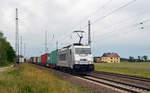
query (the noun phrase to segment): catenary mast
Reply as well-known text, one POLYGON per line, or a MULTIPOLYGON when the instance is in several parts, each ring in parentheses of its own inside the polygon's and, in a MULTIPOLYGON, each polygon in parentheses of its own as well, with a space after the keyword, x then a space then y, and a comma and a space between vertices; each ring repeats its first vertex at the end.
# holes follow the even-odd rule
POLYGON ((19 32, 18 19, 18 9, 16 7, 16 35, 15 48, 17 57, 16 58, 16 63, 19 63, 19 32))
POLYGON ((88 24, 88 45, 91 45, 91 28, 90 25, 91 27, 90 21, 89 19, 88 24))

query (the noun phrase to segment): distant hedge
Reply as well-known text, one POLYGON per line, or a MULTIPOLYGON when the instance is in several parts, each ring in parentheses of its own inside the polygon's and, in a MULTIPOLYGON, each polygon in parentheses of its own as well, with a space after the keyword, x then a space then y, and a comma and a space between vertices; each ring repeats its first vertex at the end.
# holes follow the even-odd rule
POLYGON ((2 32, 0 32, 0 65, 4 65, 14 62, 16 55, 14 50, 11 45, 5 38, 2 32))

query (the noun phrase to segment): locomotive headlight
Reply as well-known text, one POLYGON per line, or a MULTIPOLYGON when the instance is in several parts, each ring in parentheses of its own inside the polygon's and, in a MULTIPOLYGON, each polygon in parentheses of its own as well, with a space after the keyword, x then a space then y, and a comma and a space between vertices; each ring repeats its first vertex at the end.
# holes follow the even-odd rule
POLYGON ((79 64, 79 61, 75 61, 75 64, 79 64))
POLYGON ((75 61, 80 61, 80 59, 78 58, 76 58, 75 61))
POLYGON ((88 58, 88 61, 92 61, 92 58, 88 58))

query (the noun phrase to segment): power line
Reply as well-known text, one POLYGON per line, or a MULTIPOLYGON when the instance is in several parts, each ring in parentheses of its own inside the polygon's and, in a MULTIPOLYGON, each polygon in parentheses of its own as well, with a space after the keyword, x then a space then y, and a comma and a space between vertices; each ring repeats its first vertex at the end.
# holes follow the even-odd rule
MULTIPOLYGON (((96 9, 97 10, 89 14, 91 14, 85 17, 83 20, 80 21, 80 23, 87 21, 87 19, 89 19, 89 17, 97 13, 98 11, 100 11, 101 9, 105 9, 106 6, 108 6, 108 4, 110 4, 112 2, 112 0, 110 0, 100 7, 96 9)), ((76 25, 72 27, 74 28, 79 25, 79 24, 76 25)), ((80 28, 82 28, 80 27, 80 28)), ((81 29, 80 30, 81 30, 81 29)))
MULTIPOLYGON (((90 24, 95 24, 96 22, 105 18, 109 16, 123 8, 126 7, 132 3, 136 1, 137 0, 132 0, 134 1, 131 1, 128 3, 118 8, 107 14, 102 17, 101 17, 97 19, 93 22, 90 24)), ((65 40, 63 39, 67 37, 65 34, 64 38, 61 39, 62 40, 64 41, 65 40)), ((82 28, 80 29, 83 29, 87 27, 87 25, 82 28)), ((111 2, 106 2, 109 3, 111 2)), ((112 0, 110 0, 110 1, 111 1, 112 0)), ((104 6, 103 5, 103 7, 104 7, 104 6)), ((69 35, 70 35, 70 34, 69 33, 69 35)))
MULTIPOLYGON (((136 1, 137 0, 132 0, 134 1, 131 1, 128 3, 118 8, 111 12, 106 15, 102 16, 104 17, 99 18, 90 24, 95 24, 96 22, 105 18, 109 16, 123 8, 126 7, 132 3, 136 1)), ((82 28, 80 29, 83 29, 87 27, 89 25, 87 25, 82 28)), ((107 4, 111 2, 107 2, 106 4, 107 4)), ((66 37, 67 36, 63 37, 66 38, 66 37)), ((62 39, 60 40, 65 40, 63 39, 62 39)), ((110 0, 110 1, 111 1, 112 0, 110 0)), ((104 6, 103 5, 103 7, 104 7, 104 6)), ((97 9, 97 11, 98 11, 98 10, 97 9)))
MULTIPOLYGON (((100 38, 104 38, 105 35, 110 35, 112 33, 118 32, 119 31, 123 31, 123 29, 127 30, 125 29, 130 29, 131 27, 135 27, 139 25, 140 25, 142 24, 140 23, 145 23, 150 21, 150 19, 145 19, 147 20, 139 21, 138 23, 131 25, 126 25, 128 26, 121 25, 123 26, 125 26, 118 29, 116 31, 116 29, 112 31, 107 32, 99 36, 100 38)), ((118 25, 119 25, 119 26, 120 28, 120 23, 121 24, 127 21, 130 22, 130 20, 127 20, 130 18, 120 21, 118 25)), ((139 19, 139 16, 138 18, 134 17, 131 18, 135 20, 139 19), (135 18, 137 19, 134 19, 135 18)), ((135 15, 143 14, 145 12, 137 14, 135 15)), ((143 29, 145 28, 142 26, 140 28, 140 29, 144 28, 143 29)), ((110 29, 110 27, 105 28, 108 29, 110 29)), ((117 23, 113 24, 116 25, 116 24, 117 23)), ((107 38, 109 36, 105 37, 107 38)), ((113 26, 112 24, 111 27, 113 26)), ((118 27, 117 26, 117 28, 118 28, 118 27)))
MULTIPOLYGON (((104 5, 99 8, 94 12, 92 13, 80 22, 87 20, 89 17, 89 16, 93 15, 99 11, 100 10, 104 8, 106 8, 104 7, 113 1, 111 0, 109 0, 109 1, 104 4, 104 5)), ((62 40, 68 36, 68 33, 67 35, 60 39, 61 40, 62 40)), ((74 26, 73 28, 77 26, 79 25, 74 26)), ((70 33, 69 34, 70 36, 70 33)))
MULTIPOLYGON (((112 32, 105 33, 99 36, 100 38, 104 38, 105 35, 108 35, 115 32, 121 31, 129 29, 131 29, 131 27, 135 28, 137 26, 142 24, 140 23, 145 23, 150 21, 150 19, 146 19, 148 20, 144 20, 140 22, 134 24, 121 28, 120 29, 111 31, 112 32), (123 29, 124 30, 122 30, 122 29, 123 29)), ((127 30, 126 32, 128 32, 127 30)))
MULTIPOLYGON (((131 17, 131 16, 127 18, 119 21, 119 22, 113 24, 102 29, 106 30, 106 29, 109 29, 115 26, 117 26, 118 25, 120 28, 121 24, 124 24, 125 22, 128 22, 129 23, 131 20, 136 20, 137 23, 137 19, 139 19, 141 17, 139 15, 145 13, 145 12, 143 12, 137 14, 131 17), (137 15, 138 15, 138 18, 137 15), (130 20, 130 19, 132 19, 130 20)), ((121 25, 124 26, 124 25, 121 25)), ((118 27, 117 28, 118 28, 118 27)))
MULTIPOLYGON (((93 22, 90 24, 92 25, 96 23, 101 20, 102 20, 107 17, 120 10, 121 9, 126 7, 131 4, 135 2, 137 0, 132 0, 134 1, 131 1, 124 5, 118 8, 107 14, 102 17, 101 17, 97 19, 93 22)), ((81 28, 82 29, 83 29, 87 27, 87 25, 81 28)))

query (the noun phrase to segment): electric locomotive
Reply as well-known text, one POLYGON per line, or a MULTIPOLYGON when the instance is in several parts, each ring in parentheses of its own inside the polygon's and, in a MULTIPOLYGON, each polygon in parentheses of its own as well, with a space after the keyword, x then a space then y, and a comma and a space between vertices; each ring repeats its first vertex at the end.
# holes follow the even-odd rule
POLYGON ((73 44, 58 50, 57 61, 57 68, 62 70, 66 70, 76 72, 82 72, 80 73, 84 72, 88 73, 89 72, 94 71, 93 56, 92 58, 91 46, 87 45, 84 45, 76 43, 74 44, 73 44))

